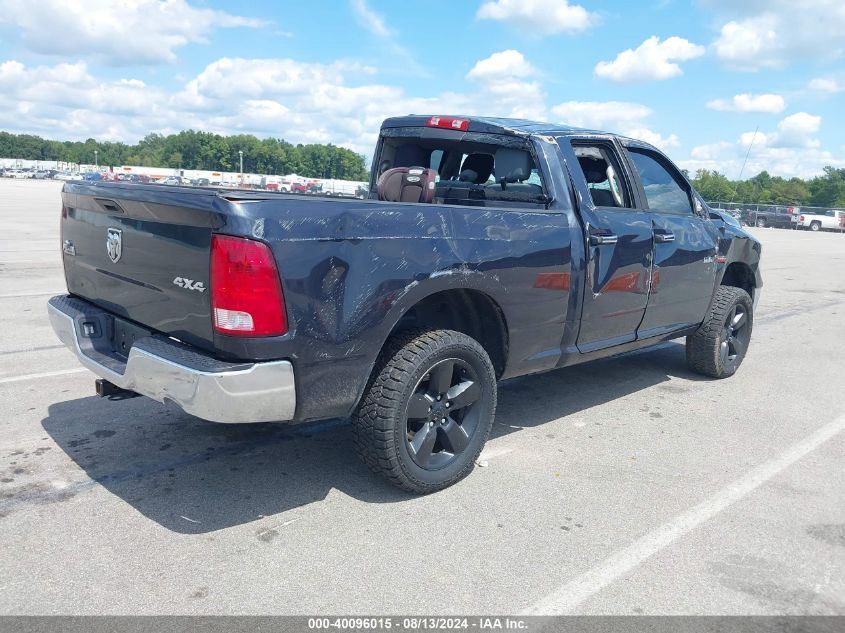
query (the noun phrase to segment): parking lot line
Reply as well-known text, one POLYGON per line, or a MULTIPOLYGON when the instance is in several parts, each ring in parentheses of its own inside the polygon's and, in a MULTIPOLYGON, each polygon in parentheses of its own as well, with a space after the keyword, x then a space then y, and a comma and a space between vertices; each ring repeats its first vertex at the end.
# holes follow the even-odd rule
POLYGON ((89 371, 83 367, 79 367, 77 368, 29 374, 0 378, 0 384, 11 383, 43 378, 51 377, 84 372, 89 371))
POLYGON ((642 537, 627 547, 615 553, 598 565, 561 586, 526 609, 523 615, 562 615, 570 612, 603 589, 631 571, 652 556, 747 495, 813 451, 845 429, 845 413, 792 446, 779 456, 758 466, 716 493, 703 502, 642 537))

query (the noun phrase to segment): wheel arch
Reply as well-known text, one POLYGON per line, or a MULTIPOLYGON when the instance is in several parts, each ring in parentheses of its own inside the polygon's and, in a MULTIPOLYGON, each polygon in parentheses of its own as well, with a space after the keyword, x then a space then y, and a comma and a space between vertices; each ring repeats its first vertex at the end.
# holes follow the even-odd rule
POLYGON ((720 281, 720 286, 730 286, 740 288, 746 291, 753 300, 759 285, 757 276, 752 268, 748 263, 741 261, 733 261, 726 266, 724 273, 720 281))
POLYGON ((504 311, 497 301, 487 292, 469 287, 433 290, 408 305, 394 321, 391 328, 384 338, 383 345, 391 337, 402 331, 413 329, 448 329, 464 333, 479 342, 491 358, 497 378, 503 374, 508 356, 509 335, 507 321, 504 311))

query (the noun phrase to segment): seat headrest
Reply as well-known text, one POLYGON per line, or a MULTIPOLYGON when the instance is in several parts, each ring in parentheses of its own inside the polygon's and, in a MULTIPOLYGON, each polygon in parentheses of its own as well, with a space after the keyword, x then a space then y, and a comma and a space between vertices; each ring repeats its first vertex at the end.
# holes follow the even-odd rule
POLYGON ((417 145, 409 144, 399 146, 396 150, 393 161, 393 167, 411 167, 417 165, 428 164, 429 158, 425 149, 417 145))
POLYGON ((608 179, 606 171, 606 164, 604 160, 591 157, 580 157, 578 160, 584 174, 587 182, 592 184, 605 182, 608 179))
POLYGON ((469 155, 465 158, 461 167, 460 175, 460 179, 464 180, 463 176, 465 171, 473 171, 475 175, 473 182, 476 184, 483 184, 487 182, 493 170, 494 162, 494 158, 492 154, 474 153, 469 155))
POLYGON ((527 151, 513 148, 500 148, 496 151, 495 158, 495 170, 497 182, 501 182, 512 183, 525 181, 530 177, 533 164, 532 158, 527 151))

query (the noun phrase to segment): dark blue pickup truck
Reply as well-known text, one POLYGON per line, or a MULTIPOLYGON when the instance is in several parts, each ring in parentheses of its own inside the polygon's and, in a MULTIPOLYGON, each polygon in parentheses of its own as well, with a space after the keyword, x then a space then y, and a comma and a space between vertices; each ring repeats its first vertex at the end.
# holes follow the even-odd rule
POLYGON ((680 172, 661 152, 646 143, 605 133, 521 120, 409 115, 384 121, 374 154, 369 199, 361 200, 128 183, 68 182, 62 194, 61 238, 68 294, 50 299, 48 312, 57 335, 96 375, 99 394, 144 395, 210 421, 233 423, 295 421, 352 416, 356 447, 367 465, 407 490, 424 493, 448 486, 469 473, 488 436, 496 410, 496 381, 576 364, 685 336, 690 368, 716 379, 734 374, 747 352, 760 289, 760 244, 731 219, 710 211, 680 172))

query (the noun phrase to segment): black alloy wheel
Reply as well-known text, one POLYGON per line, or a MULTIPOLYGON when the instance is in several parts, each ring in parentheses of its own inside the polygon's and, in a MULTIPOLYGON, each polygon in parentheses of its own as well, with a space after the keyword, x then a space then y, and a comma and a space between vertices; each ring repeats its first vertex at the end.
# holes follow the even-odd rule
POLYGON ((720 345, 720 360, 726 369, 735 369, 738 359, 742 359, 748 346, 750 336, 749 319, 745 307, 738 303, 729 311, 722 334, 722 339, 720 345))
POLYGON ((446 467, 465 451, 478 427, 479 420, 481 391, 476 373, 468 363, 460 359, 450 358, 439 362, 419 381, 409 401, 406 418, 407 443, 410 456, 417 465, 428 470, 435 470, 446 467))

